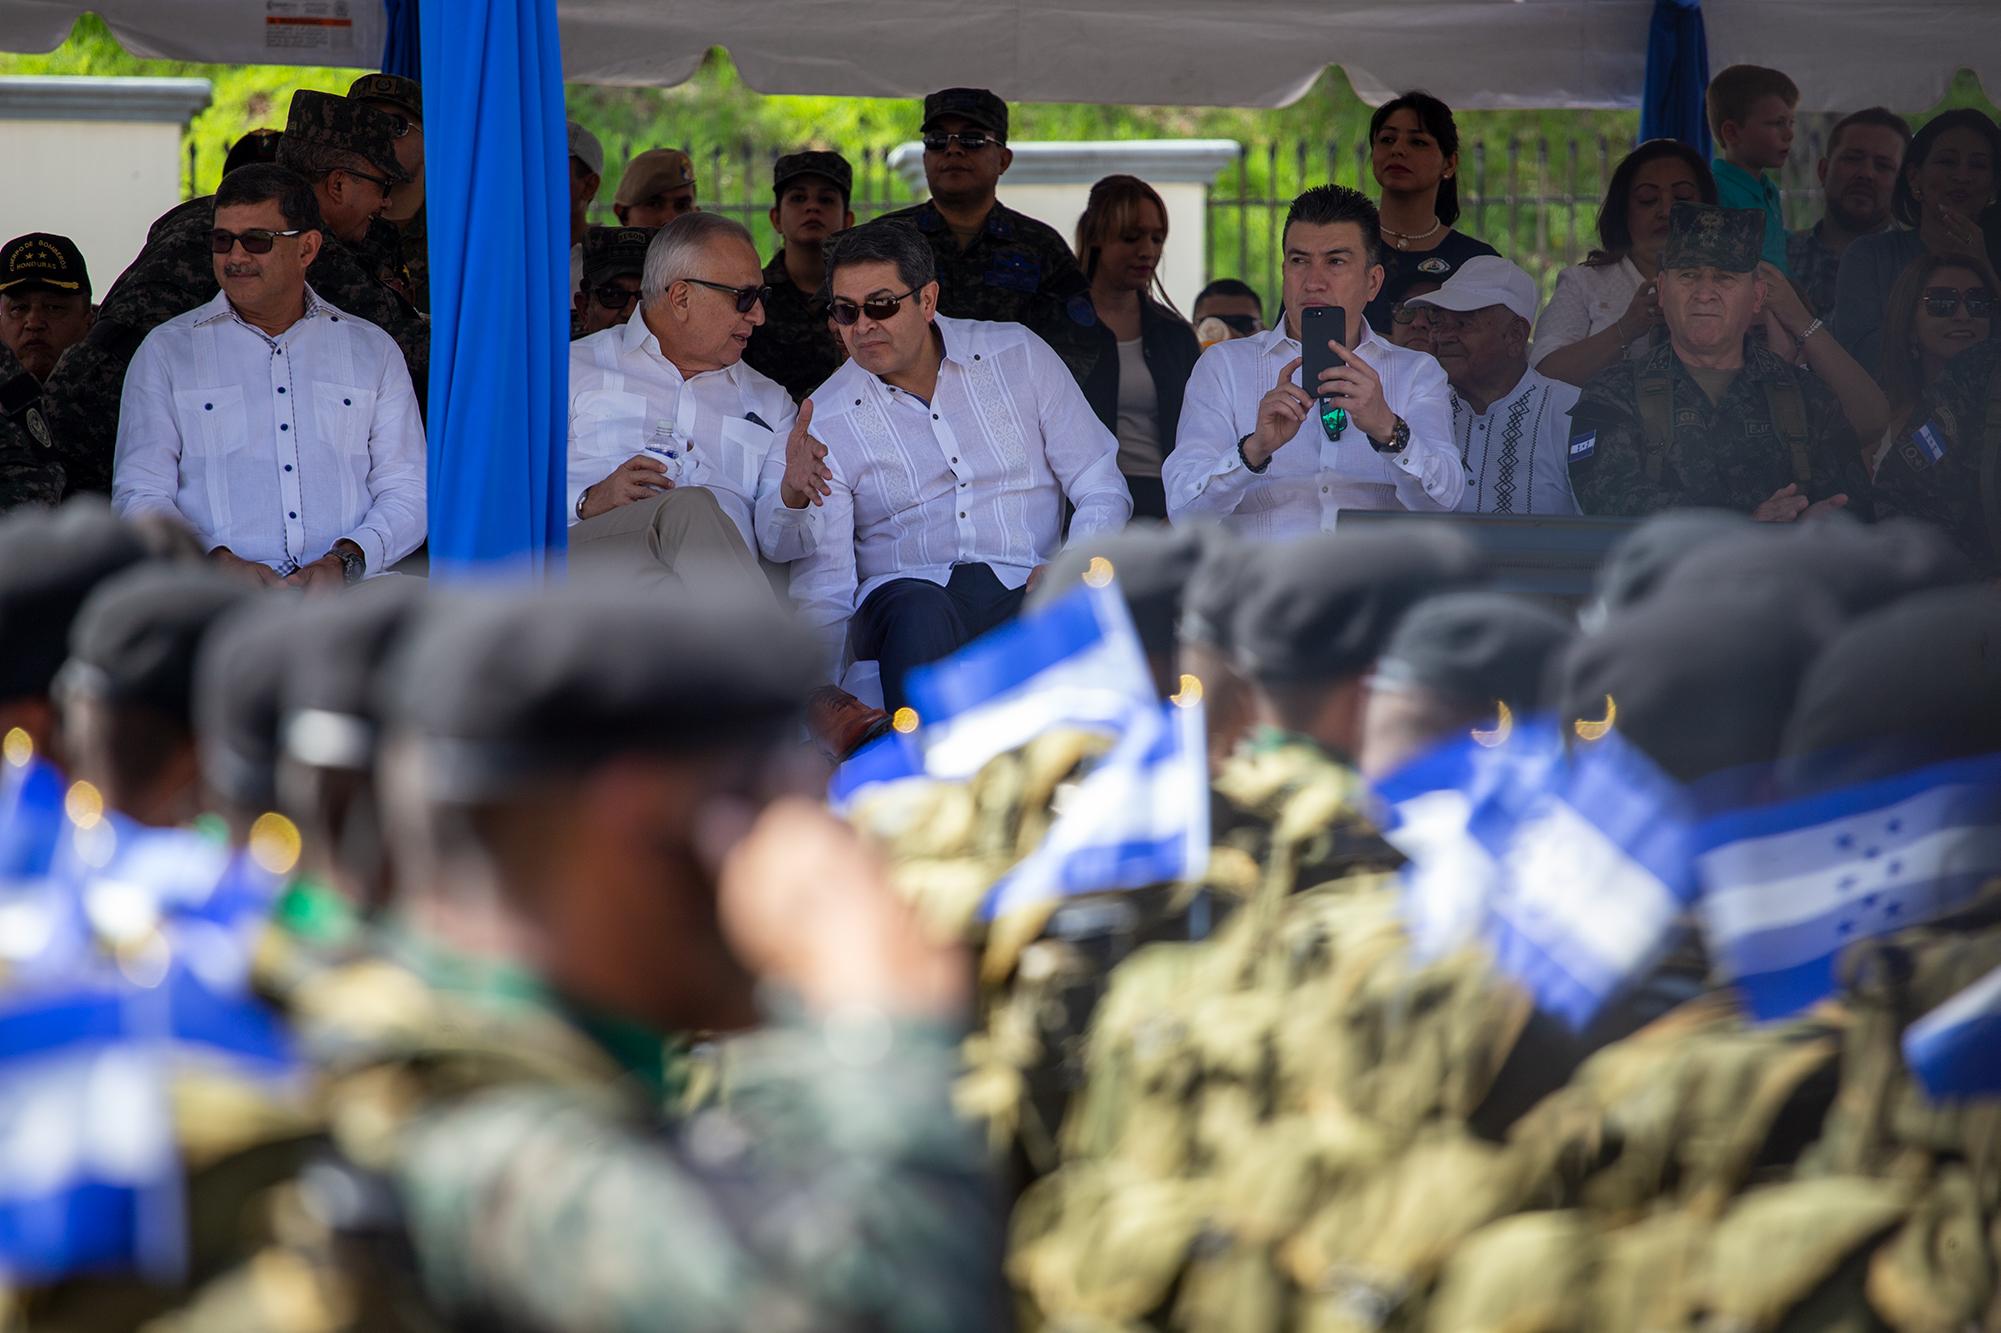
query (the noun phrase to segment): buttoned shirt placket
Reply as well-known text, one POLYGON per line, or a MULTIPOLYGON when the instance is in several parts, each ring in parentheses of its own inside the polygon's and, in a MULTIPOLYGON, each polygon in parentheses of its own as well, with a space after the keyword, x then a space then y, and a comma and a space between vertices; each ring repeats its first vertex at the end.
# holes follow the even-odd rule
POLYGON ((274 456, 280 470, 278 481, 286 518, 282 524, 285 564, 278 572, 285 576, 299 569, 298 553, 305 549, 305 529, 302 517, 304 500, 300 483, 296 399, 291 359, 287 357, 285 344, 294 330, 315 314, 310 307, 302 318, 275 339, 231 313, 238 324, 264 341, 269 349, 269 377, 275 424, 274 456))
POLYGON ((971 468, 962 462, 963 454, 952 426, 936 407, 943 394, 945 376, 949 373, 950 361, 941 361, 939 381, 934 388, 931 403, 885 382, 884 387, 897 411, 916 412, 929 417, 929 436, 955 478, 954 525, 956 544, 951 563, 956 566, 967 562, 970 553, 977 548, 974 524, 970 517, 969 495, 971 468))

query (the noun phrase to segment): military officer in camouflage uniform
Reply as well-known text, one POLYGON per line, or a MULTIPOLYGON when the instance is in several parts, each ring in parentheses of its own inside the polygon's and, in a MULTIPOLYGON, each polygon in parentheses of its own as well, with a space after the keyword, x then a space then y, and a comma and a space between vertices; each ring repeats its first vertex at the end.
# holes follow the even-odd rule
POLYGON ((389 114, 401 126, 395 140, 397 160, 406 178, 391 190, 389 203, 370 228, 369 247, 376 252, 385 283, 406 297, 421 312, 429 314, 428 251, 425 204, 423 105, 421 87, 415 80, 392 74, 370 74, 359 77, 351 86, 347 97, 389 114))
POLYGON ((1006 144, 1009 118, 1006 102, 985 89, 950 88, 926 96, 923 113, 924 164, 931 197, 926 202, 882 216, 917 227, 934 249, 940 290, 938 311, 950 317, 1017 322, 1036 332, 1057 351, 1081 386, 1096 363, 1100 348, 1094 334, 1097 319, 1086 280, 1067 242, 1053 229, 996 201, 995 189, 1014 156, 1006 144))
MULTIPOLYGON (((200 197, 176 207, 153 224, 141 254, 104 295, 92 333, 64 354, 45 386, 48 424, 66 472, 66 493, 109 490, 124 372, 139 344, 154 327, 213 298, 217 290, 210 240, 214 215, 213 197, 200 197)), ((335 307, 388 331, 402 350, 421 405, 427 378, 430 325, 414 306, 386 284, 366 248, 369 227, 404 174, 396 154, 395 118, 361 103, 306 89, 294 95, 279 162, 305 176, 313 185, 327 228, 325 242, 308 275, 315 291, 335 307)))
POLYGON ((572 340, 628 321, 640 296, 646 249, 659 228, 589 226, 582 242, 582 281, 573 299, 572 340))
POLYGON ((763 270, 767 292, 764 323, 754 331, 743 359, 754 369, 781 384, 797 403, 823 383, 846 359, 841 342, 829 329, 821 289, 825 280, 825 243, 836 233, 855 225, 851 208, 852 168, 839 153, 809 150, 779 157, 773 168, 774 204, 768 216, 784 242, 763 270))
MULTIPOLYGON (((1586 385, 1573 411, 1569 455, 1573 491, 1586 514, 1639 516, 1674 507, 1705 506, 1735 510, 1769 521, 1791 521, 1809 512, 1851 504, 1862 509, 1866 490, 1857 477, 1857 444, 1834 395, 1820 380, 1787 364, 1760 343, 1745 339, 1764 302, 1764 281, 1756 274, 1761 213, 1685 203, 1675 205, 1662 261, 1662 305, 1670 339, 1648 358, 1608 368, 1586 385)), ((1817 325, 1807 337, 1829 336, 1817 325)))
POLYGON ((1953 357, 1929 394, 1926 410, 1917 414, 1922 426, 1898 439, 1879 465, 1874 481, 1879 515, 1904 515, 1937 525, 1988 575, 2001 574, 2001 342, 1989 339, 1953 357))
POLYGON ((23 367, 12 351, 0 345, 0 513, 27 505, 52 506, 59 503, 66 488, 66 472, 48 429, 41 383, 23 367))

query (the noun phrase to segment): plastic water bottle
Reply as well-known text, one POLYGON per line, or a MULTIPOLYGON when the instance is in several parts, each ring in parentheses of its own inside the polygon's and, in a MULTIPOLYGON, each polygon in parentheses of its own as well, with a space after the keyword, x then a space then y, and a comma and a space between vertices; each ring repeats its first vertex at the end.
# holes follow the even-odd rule
POLYGON ((665 477, 677 485, 682 482, 685 469, 685 451, 670 422, 662 420, 655 423, 653 432, 645 446, 647 452, 662 460, 665 465, 665 477))

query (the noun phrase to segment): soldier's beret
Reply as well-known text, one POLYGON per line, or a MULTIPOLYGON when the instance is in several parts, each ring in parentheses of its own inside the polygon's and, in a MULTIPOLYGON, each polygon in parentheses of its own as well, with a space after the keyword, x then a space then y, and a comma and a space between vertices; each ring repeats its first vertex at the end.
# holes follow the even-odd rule
POLYGON ((1214 647, 1227 655, 1234 655, 1234 640, 1231 633, 1233 619, 1256 548, 1237 539, 1224 529, 1216 528, 1211 531, 1183 594, 1177 632, 1180 641, 1214 647))
POLYGON ((1421 687, 1458 702, 1482 705, 1502 701, 1520 715, 1538 711, 1545 705, 1550 664, 1576 634, 1574 623, 1550 606, 1528 597, 1483 590, 1441 594, 1420 603, 1407 613, 1389 637, 1375 668, 1374 680, 1388 686, 1421 687))
POLYGON ((1675 564, 1715 541, 1757 531, 1750 517, 1731 511, 1707 509, 1670 510, 1647 518, 1613 545, 1597 569, 1594 582, 1593 619, 1626 608, 1650 596, 1675 564))
POLYGON ((1644 751, 1668 774, 1686 782, 1741 765, 1768 763, 1777 756, 1781 732, 1805 668, 1841 623, 1838 606, 1816 589, 1785 589, 1767 585, 1708 590, 1699 595, 1659 593, 1610 616, 1598 631, 1575 639, 1559 662, 1557 693, 1560 725, 1587 742, 1613 729, 1644 751))
POLYGON ((359 101, 303 88, 294 93, 279 153, 281 164, 290 162, 294 148, 309 145, 351 152, 361 156, 394 183, 407 179, 395 155, 394 142, 401 127, 395 116, 359 101))
POLYGON ((1331 681, 1365 672, 1376 659, 1397 622, 1413 606, 1426 597, 1475 582, 1478 567, 1477 552, 1463 537, 1436 523, 1416 522, 1371 531, 1317 534, 1293 542, 1260 546, 1244 576, 1244 592, 1232 617, 1237 662, 1252 679, 1271 682, 1331 681))
POLYGON ((1711 267, 1746 274, 1755 270, 1762 255, 1766 215, 1760 210, 1738 209, 1691 202, 1678 202, 1671 209, 1669 231, 1661 261, 1661 268, 1711 267))
POLYGON ((637 204, 657 194, 669 192, 694 183, 695 173, 691 156, 684 150, 661 148, 648 150, 637 155, 626 165, 614 198, 616 204, 630 205, 637 204))
POLYGON ((1149 656, 1168 657, 1174 651, 1183 595, 1215 528, 1201 526, 1137 525, 1124 530, 1075 540, 1050 562, 1028 602, 1031 607, 1045 604, 1100 573, 1114 582, 1130 611, 1144 649, 1149 656))
POLYGON ((758 744, 791 733, 812 685, 813 646, 802 628, 774 605, 690 590, 635 596, 628 587, 603 588, 573 582, 561 591, 471 596, 442 603, 408 637, 388 671, 391 727, 421 744, 431 787, 449 799, 473 800, 495 796, 551 773, 580 771, 624 755, 679 756, 725 746, 758 744))
POLYGON ((421 85, 415 80, 402 76, 384 73, 360 75, 350 87, 347 97, 354 101, 384 103, 401 111, 412 121, 420 125, 423 120, 423 103, 421 85))
POLYGON ((262 810, 275 806, 281 701, 292 662, 292 649, 298 628, 325 604, 275 594, 255 597, 223 614, 200 642, 195 661, 193 712, 202 775, 207 784, 225 799, 240 806, 262 810))
POLYGON ((646 251, 659 229, 655 227, 618 227, 593 225, 588 227, 582 245, 583 272, 587 284, 594 286, 616 276, 640 276, 643 271, 646 251))
POLYGON ((1837 514, 1810 522, 1788 525, 1755 525, 1740 533, 1706 543, 1667 570, 1659 584, 1662 594, 1751 584, 1770 585, 1780 589, 1816 588, 1830 596, 1848 616, 1866 613, 1907 594, 1969 581, 1974 573, 1966 557, 1937 528, 1904 519, 1870 527, 1837 514))
POLYGON ((1929 762, 2001 751, 2001 589, 1983 584, 1914 594, 1852 621, 1829 643, 1806 674, 1784 734, 1785 782, 1794 787, 1868 778, 1929 762))
POLYGON ((364 769, 372 763, 383 722, 384 669, 400 641, 419 620, 428 602, 429 584, 421 578, 392 576, 366 580, 294 626, 292 667, 281 701, 283 750, 294 761, 318 767, 364 769))
POLYGON ((924 99, 921 131, 928 131, 937 120, 946 117, 959 117, 974 125, 987 129, 1004 142, 1008 136, 1009 112, 1005 101, 987 89, 956 87, 933 92, 924 99))
POLYGON ((823 177, 834 184, 845 198, 852 195, 852 167, 841 154, 829 151, 804 151, 778 157, 773 168, 773 195, 781 195, 789 182, 799 177, 811 175, 823 177))
POLYGON ((202 638, 227 613, 258 594, 249 586, 202 565, 174 564, 141 565, 105 580, 83 604, 72 631, 69 656, 57 683, 119 704, 144 705, 186 726, 191 726, 195 660, 202 638))
POLYGON ((68 651, 70 634, 80 605, 101 581, 146 559, 147 552, 138 535, 100 500, 78 499, 54 511, 23 509, 0 523, 0 698, 45 696, 68 651))

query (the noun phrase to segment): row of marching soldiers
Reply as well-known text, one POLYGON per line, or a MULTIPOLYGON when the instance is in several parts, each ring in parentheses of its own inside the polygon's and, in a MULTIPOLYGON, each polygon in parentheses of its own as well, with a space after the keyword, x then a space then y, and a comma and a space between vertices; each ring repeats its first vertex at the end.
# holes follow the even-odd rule
POLYGON ((1829 523, 1775 532, 1727 515, 1676 513, 1638 527, 1607 560, 1584 615, 1482 587, 1481 560, 1453 531, 1419 523, 1249 547, 1203 531, 1133 530, 1072 549, 1038 581, 1036 602, 1107 583, 1122 598, 1158 691, 1206 723, 1208 852, 1178 881, 983 907, 1071 815, 1118 739, 1083 725, 1043 729, 959 780, 911 776, 849 792, 838 820, 799 721, 815 655, 776 609, 618 587, 443 589, 395 578, 322 602, 220 582, 178 538, 81 502, 0 521, 0 1328, 421 1328, 1958 1329, 2001 1324, 2001 1077, 1981 985, 2001 963, 2001 597, 1926 529, 1829 523), (1699 806, 1727 833, 1700 857, 1659 833, 1699 806), (1684 893, 1672 852, 1702 863, 1711 891, 1684 893))

